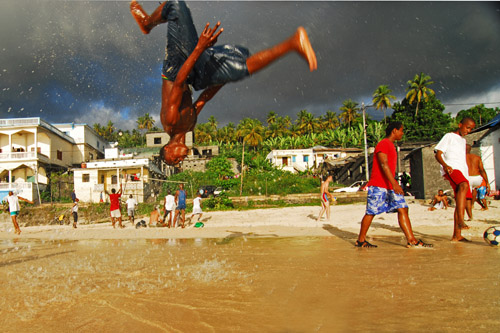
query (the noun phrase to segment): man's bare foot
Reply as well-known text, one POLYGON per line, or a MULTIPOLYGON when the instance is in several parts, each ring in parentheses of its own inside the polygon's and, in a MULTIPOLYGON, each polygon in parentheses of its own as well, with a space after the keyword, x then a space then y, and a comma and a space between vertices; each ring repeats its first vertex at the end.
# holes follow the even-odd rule
POLYGON ((21 230, 20 229, 16 229, 15 231, 15 235, 16 234, 20 235, 21 234, 21 230))
POLYGON ((455 237, 451 239, 451 241, 464 242, 471 242, 471 241, 465 238, 466 237, 456 238, 455 237))
POLYGON ((136 21, 139 26, 141 30, 144 34, 149 34, 151 30, 151 28, 147 26, 147 22, 149 18, 149 16, 144 10, 141 5, 138 4, 136 0, 132 0, 130 4, 130 11, 132 15, 136 21))
POLYGON ((297 30, 294 36, 294 40, 296 41, 296 48, 298 53, 308 62, 309 66, 311 72, 317 69, 317 61, 315 53, 311 45, 307 34, 305 29, 301 25, 297 30))
POLYGON ((463 230, 466 230, 471 228, 466 224, 464 223, 460 224, 459 223, 458 228, 459 228, 463 230))
POLYGON ((486 208, 482 208, 479 210, 483 211, 488 210, 487 206, 486 208))

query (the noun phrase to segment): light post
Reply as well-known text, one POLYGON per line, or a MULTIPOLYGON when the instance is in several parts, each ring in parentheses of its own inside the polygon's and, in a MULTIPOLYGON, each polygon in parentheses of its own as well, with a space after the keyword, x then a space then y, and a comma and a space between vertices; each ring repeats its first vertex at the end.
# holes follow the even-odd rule
POLYGON ((364 141, 364 145, 365 165, 365 175, 366 181, 369 181, 369 172, 368 157, 367 140, 366 121, 366 107, 363 101, 362 104, 362 109, 363 127, 364 141))

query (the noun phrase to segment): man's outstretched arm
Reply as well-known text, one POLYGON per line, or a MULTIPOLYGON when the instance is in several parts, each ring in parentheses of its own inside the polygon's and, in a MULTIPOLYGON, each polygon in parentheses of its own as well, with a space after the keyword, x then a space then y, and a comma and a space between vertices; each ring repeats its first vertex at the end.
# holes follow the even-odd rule
MULTIPOLYGON (((220 27, 220 22, 218 22, 211 30, 208 22, 201 34, 196 47, 186 60, 179 71, 175 80, 173 86, 169 100, 169 111, 173 110, 178 112, 184 90, 184 85, 196 62, 202 53, 209 47, 215 44, 219 35, 223 31, 222 27, 219 31, 216 30, 220 27)), ((169 114, 174 114, 177 112, 169 112, 169 114)))

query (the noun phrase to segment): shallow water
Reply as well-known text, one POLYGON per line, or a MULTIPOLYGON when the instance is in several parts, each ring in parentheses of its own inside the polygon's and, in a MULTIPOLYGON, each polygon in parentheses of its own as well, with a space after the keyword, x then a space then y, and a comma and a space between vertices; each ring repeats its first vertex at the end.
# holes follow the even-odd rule
POLYGON ((91 240, 69 241, 0 240, 0 326, 4 332, 92 332, 115 331, 146 332, 278 332, 433 331, 495 331, 500 325, 500 251, 479 241, 469 244, 458 244, 435 238, 435 249, 405 249, 401 238, 377 238, 378 249, 355 249, 352 241, 336 237, 286 238, 262 238, 257 235, 235 234, 227 239, 153 240, 91 240))

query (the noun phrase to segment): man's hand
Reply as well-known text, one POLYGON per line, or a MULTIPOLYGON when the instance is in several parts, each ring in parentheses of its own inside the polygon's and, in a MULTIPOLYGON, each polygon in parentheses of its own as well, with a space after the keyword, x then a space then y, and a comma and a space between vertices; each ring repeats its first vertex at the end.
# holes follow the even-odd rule
POLYGON ((443 167, 444 171, 448 174, 451 174, 453 172, 453 168, 451 166, 447 165, 446 165, 444 166, 443 167))
POLYGON ((393 189, 396 194, 403 195, 405 194, 403 190, 399 184, 396 181, 394 185, 393 183, 393 189))
POLYGON ((211 28, 210 30, 210 23, 207 22, 206 26, 201 34, 197 45, 205 49, 214 45, 217 41, 218 36, 223 32, 223 28, 221 28, 218 32, 217 30, 221 24, 219 20, 212 30, 211 28))

